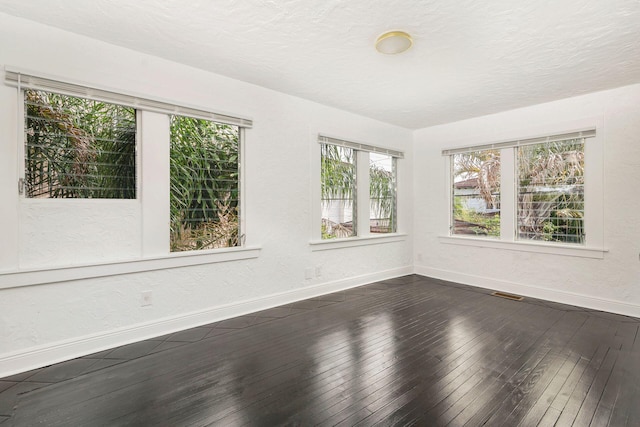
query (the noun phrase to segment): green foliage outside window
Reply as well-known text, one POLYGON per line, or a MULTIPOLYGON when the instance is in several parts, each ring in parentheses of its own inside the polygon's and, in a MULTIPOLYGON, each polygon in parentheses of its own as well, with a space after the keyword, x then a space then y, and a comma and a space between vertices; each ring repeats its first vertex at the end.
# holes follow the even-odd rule
POLYGON ((35 90, 25 90, 25 193, 27 197, 38 198, 108 198, 131 199, 136 198, 136 114, 133 108, 70 96, 35 90))
MULTIPOLYGON (((535 240, 566 243, 584 243, 584 139, 571 139, 515 147, 516 159, 516 194, 517 238, 521 240, 535 240)), ((468 234, 500 237, 499 201, 500 187, 500 158, 498 149, 452 155, 454 185, 453 192, 453 234, 468 234)))
POLYGON ((500 237, 500 231, 500 152, 496 150, 486 150, 473 152, 457 154, 452 157, 454 185, 453 190, 453 234, 465 234, 492 237, 500 237))
MULTIPOLYGON (((332 144, 321 144, 321 202, 325 215, 322 219, 321 230, 322 239, 328 239, 349 237, 357 235, 356 200, 357 150, 332 144), (348 220, 342 216, 351 218, 348 220)), ((395 232, 396 222, 395 214, 396 206, 396 199, 395 166, 388 168, 371 161, 367 166, 369 170, 369 201, 372 218, 364 218, 377 225, 371 225, 369 230, 373 233, 382 233, 395 232)), ((390 155, 387 163, 395 165, 395 160, 390 155)))
POLYGON ((396 231, 396 193, 395 170, 395 159, 391 156, 384 156, 372 153, 371 155, 369 170, 370 198, 370 231, 373 233, 391 233, 396 231), (376 156, 377 161, 372 158, 376 156))
POLYGON ((584 139, 575 139, 518 147, 518 237, 522 239, 574 243, 584 243, 584 139))
POLYGON ((237 126, 226 125, 206 120, 180 116, 172 116, 170 126, 171 138, 170 161, 170 199, 171 229, 170 233, 171 251, 185 251, 231 247, 239 245, 239 130, 237 126))
POLYGON ((323 208, 329 211, 335 210, 338 214, 337 218, 330 213, 322 218, 321 231, 323 239, 328 239, 350 237, 356 235, 356 151, 352 149, 329 144, 321 144, 321 201, 323 208), (352 218, 347 221, 343 216, 345 212, 352 218))

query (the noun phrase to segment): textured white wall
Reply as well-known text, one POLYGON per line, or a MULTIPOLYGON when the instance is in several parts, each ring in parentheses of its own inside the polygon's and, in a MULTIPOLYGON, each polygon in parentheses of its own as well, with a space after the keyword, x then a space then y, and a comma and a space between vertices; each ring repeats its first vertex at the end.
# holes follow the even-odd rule
MULTIPOLYGON (((446 279, 591 307, 640 316, 640 223, 638 216, 640 209, 640 133, 640 84, 621 88, 420 130, 414 134, 414 173, 416 190, 414 200, 414 249, 416 272, 446 279), (438 237, 447 234, 449 207, 447 202, 446 165, 441 154, 442 149, 543 134, 552 129, 574 130, 575 123, 599 122, 598 137, 603 145, 604 156, 588 158, 586 162, 602 162, 604 169, 604 227, 602 235, 606 252, 603 259, 594 259, 445 244, 438 237)), ((600 236, 591 236, 593 242, 600 236)))
MULTIPOLYGON (((324 285, 356 284, 381 275, 410 271, 412 260, 412 239, 380 244, 313 252, 309 245, 319 213, 312 212, 319 182, 314 163, 319 161, 318 132, 406 151, 410 159, 412 136, 410 131, 286 95, 23 20, 0 14, 0 63, 82 82, 252 118, 255 126, 246 133, 244 167, 246 185, 244 189, 247 245, 262 247, 257 259, 236 261, 0 290, 0 377, 5 359, 5 373, 31 367, 43 360, 25 357, 55 347, 58 360, 98 346, 119 344, 116 334, 152 324, 156 328, 126 335, 128 340, 163 332, 163 322, 220 307, 227 307, 226 315, 238 314, 248 306, 234 310, 234 304, 294 293, 308 288, 319 294, 324 285), (153 290, 153 306, 140 307, 140 299, 142 290, 153 290), (305 269, 321 267, 321 276, 305 280, 305 269), (115 339, 91 341, 114 333, 115 339), (85 347, 73 347, 73 342, 85 340, 85 347)), ((20 201, 16 190, 17 168, 17 90, 0 84, 0 220, 4 227, 0 254, 0 274, 14 272, 18 269, 141 257, 145 246, 152 248, 146 254, 157 255, 157 246, 166 237, 148 238, 149 221, 142 225, 142 217, 151 215, 145 201, 20 201)), ((399 231, 410 234, 413 221, 411 215, 412 174, 410 161, 404 160, 399 163, 399 231)), ((144 186, 154 185, 154 177, 166 181, 166 170, 143 170, 144 186)), ((141 191, 142 197, 161 197, 163 192, 141 191)))
POLYGON ((26 199, 19 204, 19 265, 22 269, 66 266, 94 262, 98 260, 103 262, 129 259, 140 256, 140 203, 135 200, 56 200, 26 199))

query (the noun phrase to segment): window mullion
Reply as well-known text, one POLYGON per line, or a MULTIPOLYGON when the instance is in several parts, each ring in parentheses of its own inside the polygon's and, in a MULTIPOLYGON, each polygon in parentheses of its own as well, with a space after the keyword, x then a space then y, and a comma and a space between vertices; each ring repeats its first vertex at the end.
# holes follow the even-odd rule
POLYGON ((398 185, 397 162, 398 158, 391 158, 392 164, 393 188, 392 214, 390 226, 391 227, 390 231, 393 233, 397 232, 398 228, 398 185))
POLYGON ((602 144, 598 143, 599 139, 597 137, 593 139, 585 141, 584 148, 585 164, 589 164, 585 169, 585 183, 584 214, 585 245, 593 247, 604 247, 604 235, 603 224, 605 223, 604 210, 604 182, 602 177, 604 176, 604 152, 602 144))
POLYGON ((169 117, 165 114, 142 111, 138 111, 139 120, 138 125, 140 148, 138 158, 140 163, 139 182, 141 206, 142 252, 143 257, 163 256, 167 254, 170 241, 167 226, 170 220, 169 195, 169 149, 170 145, 169 128, 169 117))
POLYGON ((238 214, 238 246, 246 246, 246 228, 245 205, 246 201, 245 194, 246 185, 245 178, 245 169, 243 165, 245 164, 245 144, 244 140, 246 135, 245 128, 239 127, 238 130, 238 161, 237 159, 238 167, 238 204, 237 208, 238 214))
POLYGON ((18 176, 19 194, 21 198, 26 198, 26 185, 25 183, 26 173, 25 169, 26 155, 25 145, 26 141, 26 132, 25 125, 26 117, 25 115, 24 92, 20 87, 18 91, 17 107, 17 128, 18 144, 17 153, 18 165, 17 163, 18 176))
POLYGON ((501 166, 500 193, 501 202, 500 211, 500 240, 511 242, 515 241, 516 213, 516 200, 515 189, 517 185, 515 151, 514 147, 500 149, 501 166))
POLYGON ((370 233, 370 193, 369 189, 370 185, 369 170, 370 158, 370 153, 365 151, 356 151, 357 156, 356 161, 356 205, 357 213, 356 217, 357 235, 361 237, 368 236, 370 233))

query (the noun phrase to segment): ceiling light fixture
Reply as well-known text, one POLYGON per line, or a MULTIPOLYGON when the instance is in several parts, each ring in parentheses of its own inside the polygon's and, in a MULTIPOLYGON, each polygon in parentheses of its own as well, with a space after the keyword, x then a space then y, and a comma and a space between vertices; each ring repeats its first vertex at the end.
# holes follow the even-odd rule
POLYGON ((410 35, 403 31, 388 31, 378 37, 375 46, 380 53, 387 54, 398 54, 406 51, 413 45, 413 41, 410 35))

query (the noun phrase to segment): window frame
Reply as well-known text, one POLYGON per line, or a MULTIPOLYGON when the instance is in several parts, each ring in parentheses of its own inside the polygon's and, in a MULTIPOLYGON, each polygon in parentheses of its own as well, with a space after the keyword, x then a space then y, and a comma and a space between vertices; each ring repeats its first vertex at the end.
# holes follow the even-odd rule
MULTIPOLYGON (((243 220, 244 216, 243 201, 243 181, 244 181, 242 164, 244 153, 243 154, 244 138, 244 128, 236 125, 230 125, 218 122, 208 119, 202 119, 186 116, 174 114, 169 116, 169 123, 173 117, 177 116, 189 119, 205 120, 217 125, 235 126, 237 130, 237 148, 236 146, 237 158, 236 162, 237 168, 237 204, 235 210, 237 214, 237 240, 235 245, 216 248, 209 248, 185 250, 171 250, 171 243, 168 251, 172 254, 187 253, 199 253, 216 252, 222 250, 236 248, 240 248, 244 246, 244 227, 243 220)), ((171 193, 171 173, 169 173, 170 184, 169 187, 169 193, 171 193)), ((172 142, 170 135, 169 148, 169 153, 171 150, 172 142)), ((169 198, 169 204, 171 199, 169 198)))
POLYGON ((517 251, 601 259, 607 251, 604 240, 604 211, 603 200, 604 158, 603 127, 601 117, 576 120, 570 124, 542 127, 530 137, 505 139, 501 141, 483 144, 463 145, 442 150, 442 155, 446 176, 447 212, 453 209, 453 174, 451 157, 455 152, 472 151, 492 148, 501 150, 501 230, 499 238, 490 238, 454 235, 451 233, 452 217, 448 212, 446 219, 446 232, 444 226, 438 237, 439 243, 517 251), (585 236, 583 244, 521 240, 517 239, 517 214, 516 197, 517 175, 516 164, 517 146, 528 145, 550 138, 576 134, 584 131, 585 178, 584 201, 584 222, 585 236))
MULTIPOLYGON (((541 143, 524 146, 514 147, 515 169, 514 177, 515 201, 516 206, 514 212, 516 220, 515 235, 515 240, 524 242, 537 241, 548 242, 554 244, 563 244, 581 246, 585 246, 584 209, 584 173, 579 175, 582 179, 582 196, 579 202, 582 206, 581 212, 584 214, 579 221, 582 232, 576 235, 579 242, 559 241, 531 238, 525 237, 526 232, 521 229, 521 210, 524 202, 520 197, 527 193, 522 194, 522 179, 528 180, 532 179, 532 174, 528 174, 524 177, 520 175, 522 164, 522 160, 521 155, 522 151, 530 148, 534 149, 539 146, 543 146, 547 151, 551 143, 541 143)), ((588 138, 577 138, 575 139, 564 139, 557 142, 563 145, 561 153, 569 153, 564 149, 570 144, 577 145, 581 145, 581 153, 583 157, 588 138)), ((557 210, 557 206, 560 202, 554 202, 554 209, 549 211, 549 216, 541 217, 547 221, 551 219, 550 213, 557 210)), ((550 236, 563 236, 555 231, 550 236)), ((572 234, 564 234, 565 238, 569 238, 572 234)), ((583 159, 583 173, 584 171, 584 157, 583 159)), ((564 184, 572 186, 577 184, 564 184)), ((545 177, 544 185, 547 185, 545 177)))
MULTIPOLYGON (((397 232, 397 178, 397 164, 398 158, 394 156, 377 153, 372 154, 387 156, 391 162, 391 181, 392 189, 391 187, 392 194, 390 198, 392 201, 392 205, 389 214, 389 223, 390 231, 375 232, 371 231, 371 221, 378 219, 387 219, 385 218, 371 218, 371 202, 372 198, 371 189, 371 182, 369 182, 369 201, 370 211, 368 219, 369 223, 369 230, 370 234, 376 236, 381 235, 392 234, 397 232)), ((372 166, 371 157, 372 153, 369 153, 369 176, 371 177, 372 166)))
MULTIPOLYGON (((41 265, 31 263, 21 264, 17 257, 15 267, 0 274, 0 288, 20 287, 65 280, 116 275, 130 272, 160 270, 167 268, 258 258, 261 247, 255 245, 247 246, 244 231, 240 235, 240 245, 228 248, 183 252, 171 252, 169 244, 168 213, 169 134, 168 117, 173 114, 185 115, 239 127, 239 162, 238 166, 240 202, 244 206, 245 175, 243 167, 246 131, 253 126, 253 120, 181 103, 144 96, 123 90, 113 89, 6 66, 4 74, 4 85, 15 88, 15 142, 16 182, 14 203, 18 212, 18 229, 21 223, 20 212, 24 209, 90 208, 104 206, 128 207, 129 211, 137 211, 142 223, 137 238, 140 244, 139 250, 108 259, 87 257, 72 263, 51 262, 41 265), (102 102, 121 105, 135 109, 136 131, 135 163, 136 171, 136 199, 59 198, 51 199, 25 197, 20 187, 25 174, 25 93, 27 89, 44 91, 102 102), (167 182, 166 186, 143 185, 150 177, 148 171, 156 171, 152 182, 167 182), (152 200, 162 200, 166 197, 167 212, 157 203, 148 204, 152 200)), ((240 230, 245 230, 245 212, 241 208, 239 222, 240 230)), ((23 245, 21 234, 16 234, 14 242, 16 247, 23 245)))
MULTIPOLYGON (((321 164, 320 178, 322 187, 323 175, 324 168, 323 170, 322 166, 325 160, 323 153, 324 147, 333 147, 339 150, 351 150, 351 163, 348 164, 352 170, 351 178, 353 182, 351 197, 349 197, 351 220, 351 233, 349 236, 341 237, 325 237, 321 234, 321 239, 325 240, 348 239, 354 238, 359 236, 359 228, 358 213, 359 203, 358 198, 360 192, 358 188, 360 183, 360 177, 358 175, 359 155, 357 150, 351 147, 345 147, 340 145, 327 143, 320 144, 321 150, 320 160, 321 164)), ((326 200, 334 201, 339 200, 346 202, 346 198, 337 199, 333 198, 324 199, 321 190, 321 208, 326 200)), ((340 160, 343 164, 347 163, 340 160)), ((337 159, 329 159, 334 161, 337 159)), ((321 223, 321 231, 323 226, 321 223)))
MULTIPOLYGON (((455 194, 456 189, 455 187, 456 183, 454 173, 455 175, 455 155, 462 155, 468 153, 454 153, 449 156, 449 165, 450 177, 449 196, 451 201, 450 206, 450 215, 449 222, 450 220, 449 232, 451 236, 469 236, 469 238, 484 238, 494 240, 499 240, 502 233, 502 227, 500 224, 499 233, 497 236, 488 234, 484 235, 475 235, 460 233, 455 233, 456 229, 455 224, 455 200, 456 196, 462 196, 455 194)), ((484 150, 473 151, 469 151, 469 153, 476 153, 492 151, 498 151, 498 157, 500 160, 500 172, 502 169, 502 156, 503 154, 501 150, 483 149, 484 150)), ((502 203, 501 194, 502 193, 501 178, 498 187, 499 190, 497 198, 501 206, 502 203)), ((498 207, 498 217, 500 221, 502 225, 502 209, 498 207)))
POLYGON ((313 206, 313 216, 311 238, 309 244, 312 251, 319 251, 358 246, 379 244, 406 240, 407 234, 400 231, 402 224, 398 217, 400 200, 398 189, 401 185, 398 171, 402 168, 397 160, 404 158, 404 152, 393 149, 350 141, 318 133, 315 138, 315 149, 311 151, 312 173, 314 177, 313 206), (345 238, 321 239, 321 150, 319 146, 324 143, 354 148, 356 160, 357 209, 355 213, 357 225, 357 235, 345 238), (370 152, 390 155, 395 158, 395 213, 396 231, 389 233, 370 233, 370 198, 369 194, 370 152), (366 218, 366 221, 358 221, 358 218, 366 218))

